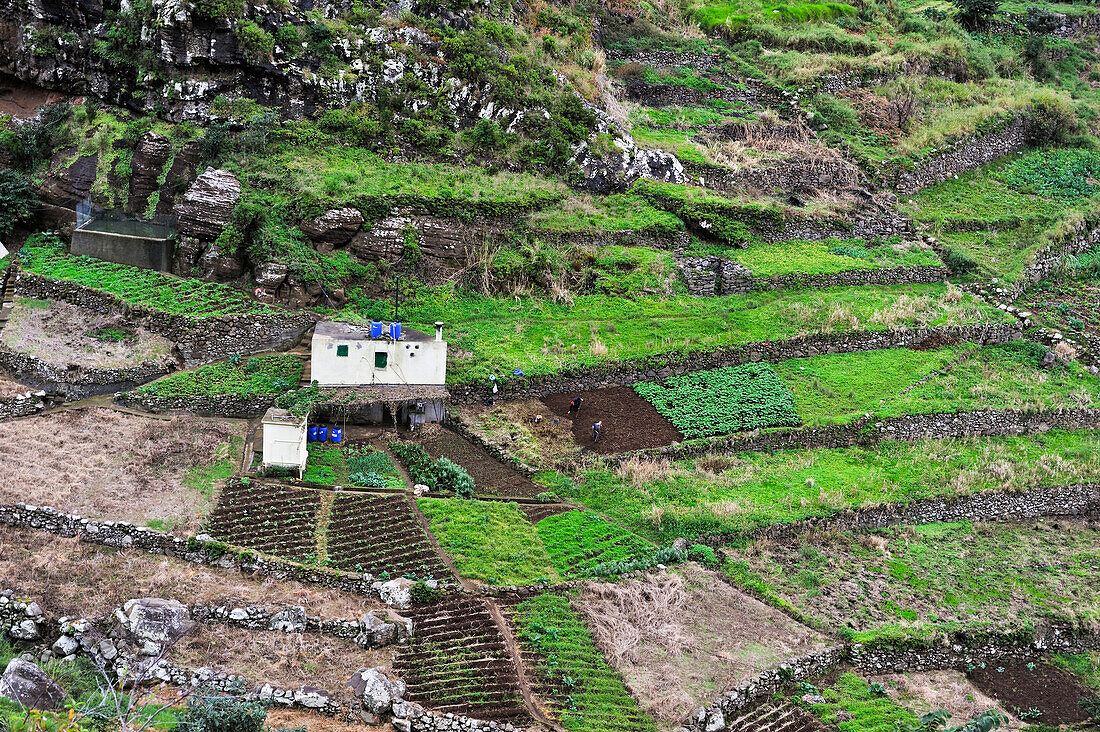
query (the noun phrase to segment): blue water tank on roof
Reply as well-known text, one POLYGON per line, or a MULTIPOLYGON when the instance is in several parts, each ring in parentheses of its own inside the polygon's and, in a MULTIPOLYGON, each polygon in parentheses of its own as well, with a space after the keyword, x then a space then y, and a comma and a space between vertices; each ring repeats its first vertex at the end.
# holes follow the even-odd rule
POLYGON ((390 334, 391 338, 395 340, 399 340, 401 336, 402 330, 402 326, 400 322, 390 322, 390 334))
POLYGON ((370 326, 370 336, 373 338, 377 338, 382 337, 385 331, 385 326, 384 322, 378 321, 371 321, 370 326))

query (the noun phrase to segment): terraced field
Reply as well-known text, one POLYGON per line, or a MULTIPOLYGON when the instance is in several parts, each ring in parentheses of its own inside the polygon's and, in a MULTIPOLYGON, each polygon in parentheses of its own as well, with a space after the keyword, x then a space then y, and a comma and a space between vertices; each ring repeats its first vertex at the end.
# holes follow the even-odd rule
POLYGON ((238 480, 225 485, 218 504, 205 527, 212 537, 225 542, 300 561, 310 561, 316 558, 315 528, 321 503, 321 493, 307 489, 277 488, 257 483, 245 484, 238 480))
POLYGON ((522 700, 517 673, 499 627, 495 623, 485 599, 463 597, 416 611, 412 617, 416 631, 407 649, 401 652, 395 660, 395 667, 407 684, 406 698, 443 713, 463 714, 482 720, 524 724, 531 719, 522 700))
POLYGON ((408 499, 404 495, 388 496, 344 493, 337 496, 333 508, 331 521, 328 527, 328 551, 331 565, 342 570, 394 577, 408 575, 419 577, 449 578, 450 574, 442 559, 429 541, 427 533, 418 520, 408 499))

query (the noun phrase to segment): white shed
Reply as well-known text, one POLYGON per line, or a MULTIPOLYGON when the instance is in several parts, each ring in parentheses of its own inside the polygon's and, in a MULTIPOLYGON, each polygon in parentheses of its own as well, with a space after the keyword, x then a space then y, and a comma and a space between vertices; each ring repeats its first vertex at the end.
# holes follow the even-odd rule
POLYGON ((317 325, 311 342, 311 378, 322 386, 407 385, 441 385, 445 383, 447 344, 442 338, 442 323, 436 323, 436 333, 434 338, 422 332, 403 327, 398 339, 391 338, 388 326, 383 335, 372 337, 369 327, 331 321, 323 321, 317 325))
POLYGON ((2 242, 0 242, 0 259, 2 259, 8 255, 9 253, 8 249, 4 246, 2 242))
POLYGON ((272 407, 265 414, 262 420, 263 439, 262 467, 296 468, 299 472, 299 478, 303 474, 308 460, 307 441, 307 421, 305 417, 298 417, 285 410, 272 407))

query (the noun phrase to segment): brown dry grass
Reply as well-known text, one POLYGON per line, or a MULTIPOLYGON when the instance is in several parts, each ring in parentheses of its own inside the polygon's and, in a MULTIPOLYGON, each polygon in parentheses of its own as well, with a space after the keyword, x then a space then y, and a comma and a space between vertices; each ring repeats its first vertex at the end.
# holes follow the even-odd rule
MULTIPOLYGON (((938 709, 943 709, 952 715, 952 724, 962 724, 991 709, 1007 713, 997 702, 984 694, 966 679, 962 672, 951 670, 925 672, 914 672, 902 674, 891 674, 868 678, 869 683, 882 683, 891 698, 919 715, 938 709)), ((999 729, 1015 732, 1026 726, 1015 718, 1010 717, 1010 722, 999 729)))
POLYGON ((11 399, 21 394, 25 394, 32 389, 24 385, 0 375, 0 399, 11 399))
POLYGON ((237 571, 206 567, 180 560, 132 551, 123 551, 87 544, 37 531, 0 527, 0 588, 9 588, 24 596, 37 600, 49 615, 101 617, 131 598, 160 597, 190 604, 210 604, 301 605, 311 614, 329 618, 357 619, 369 609, 381 607, 365 597, 290 581, 249 577, 237 571))
POLYGON ((241 676, 257 684, 267 683, 284 688, 293 688, 304 685, 317 686, 340 698, 349 699, 353 693, 345 684, 359 668, 381 666, 391 669, 394 647, 368 651, 360 648, 352 641, 307 633, 288 634, 270 631, 254 631, 217 625, 197 625, 168 653, 168 659, 175 663, 192 668, 207 666, 224 672, 241 676))
POLYGON ((821 635, 721 581, 716 575, 690 562, 674 572, 648 574, 643 578, 613 583, 588 582, 576 603, 592 629, 598 646, 624 677, 630 689, 647 711, 666 722, 678 722, 699 706, 709 704, 714 697, 782 661, 826 646, 821 635))
POLYGON ((188 472, 224 459, 240 462, 239 447, 229 450, 229 440, 242 441, 246 425, 244 421, 179 418, 161 420, 136 416, 101 408, 58 412, 20 421, 18 429, 9 430, 0 444, 0 464, 6 468, 0 475, 0 503, 23 503, 52 506, 63 511, 92 517, 144 524, 154 520, 181 532, 194 533, 210 503, 210 487, 188 472))
POLYGON ((346 732, 346 730, 360 730, 374 732, 393 732, 393 727, 388 723, 381 726, 368 726, 360 724, 353 724, 311 713, 298 710, 272 709, 267 716, 267 725, 273 729, 291 729, 304 728, 310 732, 346 732))
POLYGON ((0 339, 8 348, 57 364, 99 368, 112 368, 132 366, 147 361, 175 363, 172 351, 174 344, 163 337, 127 323, 120 315, 107 316, 66 303, 32 300, 18 297, 0 339), (89 333, 101 328, 110 328, 132 333, 132 337, 120 342, 112 342, 92 337, 89 333))
POLYGON ((472 430, 488 442, 501 448, 509 455, 530 465, 546 469, 566 467, 573 464, 580 453, 580 448, 572 437, 572 420, 556 416, 542 401, 532 399, 500 402, 491 407, 476 405, 463 406, 459 418, 472 430), (534 420, 537 415, 542 415, 542 421, 535 425, 534 420))

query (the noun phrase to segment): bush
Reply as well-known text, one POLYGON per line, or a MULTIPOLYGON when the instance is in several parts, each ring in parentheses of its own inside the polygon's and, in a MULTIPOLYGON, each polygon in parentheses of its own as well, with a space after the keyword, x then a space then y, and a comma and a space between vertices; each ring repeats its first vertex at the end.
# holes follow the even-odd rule
POLYGON ((189 698, 185 712, 176 730, 188 732, 266 732, 265 722, 268 712, 268 706, 261 702, 240 702, 230 697, 197 695, 189 698))
POLYGON ((713 548, 709 546, 701 544, 694 544, 689 549, 687 553, 687 558, 698 562, 708 567, 717 567, 719 562, 717 555, 713 548))
POLYGON ((436 490, 453 492, 459 498, 468 499, 473 497, 475 486, 474 481, 467 471, 457 464, 445 457, 441 457, 435 462, 433 470, 436 482, 435 486, 436 490))
POLYGON ((30 219, 33 214, 38 201, 37 195, 29 180, 16 171, 8 169, 0 169, 0 236, 6 236, 19 224, 30 219))
POLYGON ((247 57, 253 61, 260 62, 270 59, 274 49, 275 41, 273 37, 254 22, 246 20, 239 23, 235 32, 238 42, 247 57))
POLYGON ((435 464, 430 456, 420 445, 409 442, 396 442, 390 444, 391 450, 405 465, 414 483, 436 487, 435 464))
POLYGON ((999 5, 998 0, 952 0, 958 9, 957 21, 966 28, 974 29, 988 22, 997 10, 999 5))
POLYGON ((388 484, 386 477, 375 472, 354 472, 349 477, 349 481, 353 484, 360 487, 379 488, 386 488, 388 484))
POLYGON ((1057 145, 1065 142, 1068 137, 1080 128, 1076 113, 1069 101, 1058 95, 1051 93, 1035 97, 1026 111, 1024 116, 1025 132, 1029 142, 1034 145, 1057 145))
POLYGON ((412 601, 417 604, 423 605, 434 604, 442 600, 444 596, 443 591, 436 588, 429 587, 424 579, 417 581, 411 589, 410 593, 412 601))

